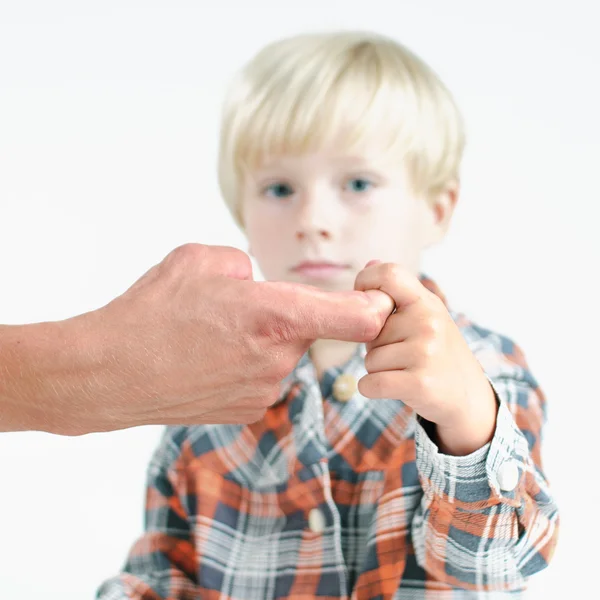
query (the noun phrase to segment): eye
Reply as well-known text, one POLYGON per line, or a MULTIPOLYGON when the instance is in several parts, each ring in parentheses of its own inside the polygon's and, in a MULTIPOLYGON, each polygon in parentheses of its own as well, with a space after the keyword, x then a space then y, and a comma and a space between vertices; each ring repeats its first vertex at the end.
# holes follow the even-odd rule
POLYGON ((265 195, 277 198, 286 198, 293 195, 294 191, 290 185, 282 182, 276 182, 266 187, 263 192, 265 195))
POLYGON ((353 178, 348 181, 345 186, 348 191, 355 193, 363 193, 367 191, 373 187, 373 183, 367 179, 363 178, 353 178))

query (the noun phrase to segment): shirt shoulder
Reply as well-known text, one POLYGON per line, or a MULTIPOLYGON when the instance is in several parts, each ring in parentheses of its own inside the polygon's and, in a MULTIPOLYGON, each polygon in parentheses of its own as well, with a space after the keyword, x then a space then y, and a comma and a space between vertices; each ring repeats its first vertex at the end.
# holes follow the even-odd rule
POLYGON ((449 311, 469 347, 484 369, 489 378, 506 377, 521 379, 531 379, 530 383, 535 383, 532 378, 524 352, 519 344, 513 339, 505 334, 494 331, 475 322, 461 312, 449 311))

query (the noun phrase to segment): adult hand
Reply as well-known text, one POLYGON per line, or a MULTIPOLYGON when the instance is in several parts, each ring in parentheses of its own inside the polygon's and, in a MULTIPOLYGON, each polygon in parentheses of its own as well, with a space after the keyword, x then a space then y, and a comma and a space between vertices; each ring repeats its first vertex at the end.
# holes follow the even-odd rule
POLYGON ((316 338, 368 342, 376 338, 393 307, 390 297, 381 291, 326 292, 297 284, 252 281, 251 262, 245 253, 232 248, 188 244, 174 250, 121 295, 102 308, 61 322, 0 328, 0 363, 18 376, 0 379, 0 429, 37 429, 72 435, 152 424, 246 423, 258 420, 278 397, 281 382, 316 338))

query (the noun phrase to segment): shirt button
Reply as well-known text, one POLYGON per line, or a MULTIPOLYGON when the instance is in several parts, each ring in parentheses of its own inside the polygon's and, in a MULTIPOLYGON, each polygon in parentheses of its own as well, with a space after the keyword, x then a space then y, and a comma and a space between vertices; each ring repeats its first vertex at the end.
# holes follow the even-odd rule
POLYGON ((512 461, 503 464, 498 471, 498 481, 501 490, 507 492, 513 491, 517 486, 519 478, 519 470, 516 462, 512 461))
POLYGON ((340 402, 346 402, 352 398, 357 389, 357 380, 352 375, 346 374, 341 374, 336 379, 333 385, 333 397, 340 402))
POLYGON ((319 534, 323 532, 325 528, 326 524, 325 516, 321 510, 315 508, 310 511, 308 517, 308 522, 310 530, 315 533, 319 534))

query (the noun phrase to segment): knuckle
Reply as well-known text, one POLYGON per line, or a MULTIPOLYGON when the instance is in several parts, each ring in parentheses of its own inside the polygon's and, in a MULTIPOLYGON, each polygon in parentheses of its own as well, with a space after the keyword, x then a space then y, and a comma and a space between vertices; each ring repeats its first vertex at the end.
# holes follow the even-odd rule
POLYGON ((175 248, 169 255, 174 261, 186 264, 197 260, 201 258, 205 255, 205 247, 199 244, 191 243, 186 243, 175 248))
POLYGON ((290 343, 295 337, 292 325, 288 319, 286 319, 284 315, 271 312, 261 319, 259 326, 259 333, 261 337, 266 338, 272 342, 281 343, 290 343))
POLYGON ((184 272, 191 271, 194 264, 200 262, 204 259, 206 252, 205 247, 199 244, 188 243, 177 247, 172 250, 161 263, 161 269, 164 273, 171 274, 175 276, 179 276, 184 272))
POLYGON ((436 337, 436 331, 434 326, 430 323, 426 322, 421 325, 420 330, 420 337, 422 345, 429 345, 436 337))
POLYGON ((421 372, 416 375, 414 383, 415 393, 420 397, 425 397, 429 396, 431 392, 434 388, 435 383, 433 377, 425 372, 421 372))
POLYGON ((377 371, 378 357, 380 353, 378 352, 379 348, 375 348, 367 353, 364 360, 364 364, 366 371, 370 374, 377 371))
POLYGON ((245 270, 248 274, 252 274, 252 262, 250 257, 245 253, 238 249, 234 249, 233 248, 234 252, 232 256, 238 264, 239 268, 245 270))
POLYGON ((250 266, 251 264, 251 260, 249 256, 244 252, 238 248, 232 247, 222 247, 221 250, 226 253, 234 260, 242 262, 250 266))
POLYGON ((430 340, 425 340, 421 343, 420 348, 420 353, 421 357, 427 361, 433 358, 437 353, 437 349, 438 345, 436 339, 428 339, 430 340))
POLYGON ((435 338, 427 341, 424 345, 424 354, 428 357, 432 357, 436 355, 438 351, 438 340, 435 338))
POLYGON ((219 267, 221 271, 237 278, 251 278, 253 269, 251 259, 246 253, 237 248, 231 247, 213 247, 214 253, 213 262, 219 267))
POLYGON ((369 342, 375 340, 380 334, 384 323, 383 318, 375 307, 372 307, 364 324, 364 339, 369 342))
POLYGON ((430 316, 422 321, 420 328, 420 332, 422 337, 426 339, 431 341, 437 338, 440 334, 442 330, 442 323, 440 318, 434 315, 435 316, 430 316))
POLYGON ((383 270, 383 277, 385 281, 393 282, 397 280, 401 275, 402 271, 399 265, 395 263, 385 263, 383 270))

